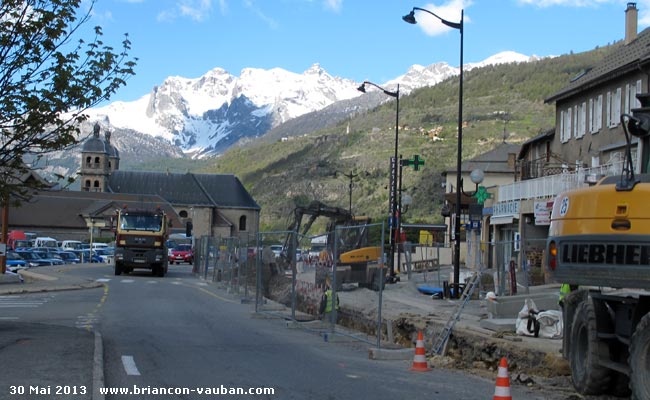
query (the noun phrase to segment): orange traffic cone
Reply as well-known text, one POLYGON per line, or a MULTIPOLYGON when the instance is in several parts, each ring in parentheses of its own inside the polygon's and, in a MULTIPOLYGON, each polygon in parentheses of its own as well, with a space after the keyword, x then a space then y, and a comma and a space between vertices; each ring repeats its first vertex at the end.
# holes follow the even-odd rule
POLYGON ((492 400, 512 400, 510 389, 510 381, 506 357, 502 357, 498 368, 498 372, 496 380, 495 392, 492 400))
POLYGON ((422 332, 420 331, 417 338, 414 359, 413 364, 410 370, 413 371, 424 372, 432 370, 428 366, 425 354, 426 354, 424 345, 424 341, 422 332))

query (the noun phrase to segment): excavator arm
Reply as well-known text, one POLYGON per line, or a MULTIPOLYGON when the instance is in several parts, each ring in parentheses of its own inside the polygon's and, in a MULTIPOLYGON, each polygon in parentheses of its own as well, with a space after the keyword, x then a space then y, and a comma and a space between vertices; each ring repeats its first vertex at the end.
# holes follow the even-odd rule
POLYGON ((315 200, 305 206, 299 206, 294 209, 293 214, 293 220, 287 229, 292 232, 288 234, 284 243, 282 257, 288 265, 294 261, 296 248, 294 243, 293 236, 300 233, 304 235, 307 233, 317 218, 322 217, 326 217, 330 219, 328 226, 334 226, 338 224, 346 224, 353 220, 353 216, 348 210, 341 208, 328 206, 319 201, 315 200), (309 219, 301 231, 302 220, 305 215, 309 215, 309 219))

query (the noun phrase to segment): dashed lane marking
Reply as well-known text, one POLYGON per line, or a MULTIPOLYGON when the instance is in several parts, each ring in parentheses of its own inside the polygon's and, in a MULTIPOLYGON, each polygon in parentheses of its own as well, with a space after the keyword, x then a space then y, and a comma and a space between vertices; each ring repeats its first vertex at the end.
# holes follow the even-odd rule
POLYGON ((141 375, 135 363, 133 356, 127 355, 123 355, 121 358, 126 374, 132 376, 139 376, 141 375))

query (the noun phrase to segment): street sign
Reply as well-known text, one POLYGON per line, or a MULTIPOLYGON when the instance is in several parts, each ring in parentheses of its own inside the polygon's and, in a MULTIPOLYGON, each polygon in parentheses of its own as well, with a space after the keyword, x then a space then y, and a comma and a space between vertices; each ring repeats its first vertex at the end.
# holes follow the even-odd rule
POLYGON ((0 257, 2 257, 6 256, 6 244, 4 243, 0 243, 0 257))

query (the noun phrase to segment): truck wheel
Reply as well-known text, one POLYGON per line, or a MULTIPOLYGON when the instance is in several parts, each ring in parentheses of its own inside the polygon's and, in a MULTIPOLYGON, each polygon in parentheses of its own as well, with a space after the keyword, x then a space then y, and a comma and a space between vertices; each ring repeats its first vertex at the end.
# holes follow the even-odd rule
POLYGON ((594 307, 590 299, 583 302, 577 307, 572 328, 570 333, 571 347, 569 358, 572 374, 573 385, 580 394, 596 395, 602 394, 608 388, 610 380, 610 371, 598 364, 598 355, 599 347, 594 307))
POLYGON ((122 267, 121 263, 117 262, 115 262, 115 266, 114 271, 115 275, 117 276, 121 275, 122 271, 122 267))
POLYGON ((629 377, 623 373, 617 372, 613 372, 611 381, 610 386, 607 392, 609 394, 616 397, 620 397, 629 398, 631 394, 629 377))
POLYGON ((156 265, 153 269, 152 271, 154 275, 155 275, 158 277, 164 277, 165 273, 164 269, 162 265, 156 265))
POLYGON ((638 400, 650 398, 650 314, 646 314, 639 322, 631 339, 630 348, 630 354, 628 362, 631 371, 630 378, 630 386, 632 393, 632 399, 638 400))

